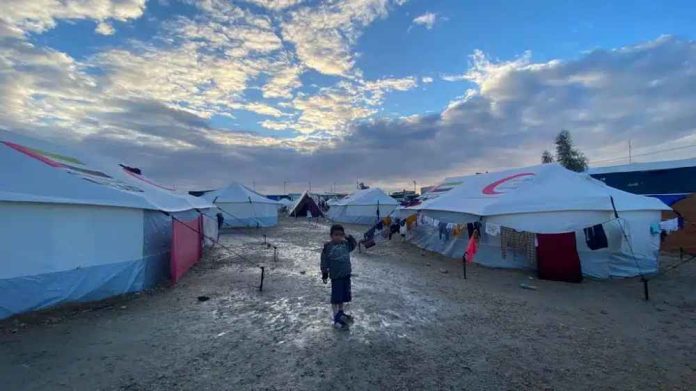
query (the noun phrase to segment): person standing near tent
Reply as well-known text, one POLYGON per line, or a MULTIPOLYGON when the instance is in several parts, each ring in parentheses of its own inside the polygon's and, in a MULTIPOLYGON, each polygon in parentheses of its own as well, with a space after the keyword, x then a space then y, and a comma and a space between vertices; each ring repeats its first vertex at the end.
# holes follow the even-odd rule
POLYGON ((331 241, 325 243, 321 255, 321 262, 320 266, 322 275, 322 279, 325 285, 330 277, 331 281, 331 302, 332 306, 334 327, 338 329, 345 329, 353 320, 352 316, 344 313, 344 304, 352 301, 351 282, 351 266, 350 253, 356 248, 357 242, 351 234, 346 237, 343 226, 337 224, 330 227, 330 233, 331 241))

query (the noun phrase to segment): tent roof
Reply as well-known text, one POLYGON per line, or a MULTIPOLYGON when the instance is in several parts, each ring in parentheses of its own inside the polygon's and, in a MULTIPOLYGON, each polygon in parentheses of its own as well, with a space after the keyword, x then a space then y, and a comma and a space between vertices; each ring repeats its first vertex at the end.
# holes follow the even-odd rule
POLYGON ((337 201, 332 205, 337 206, 360 205, 377 205, 378 203, 381 205, 398 205, 399 203, 379 188, 368 188, 370 189, 359 190, 340 200, 337 201))
POLYGON ((0 129, 0 197, 0 201, 30 202, 95 205, 160 210, 171 212, 214 207, 210 203, 185 194, 179 194, 143 176, 127 171, 114 162, 84 152, 77 149, 45 142, 0 129))
POLYGON ((447 182, 459 182, 456 186, 436 197, 427 200, 412 209, 455 212, 481 216, 488 216, 523 213, 532 213, 566 211, 613 211, 611 197, 618 211, 645 210, 670 210, 667 206, 658 199, 631 194, 612 188, 584 173, 578 173, 568 170, 557 164, 545 164, 530 167, 456 178, 447 178, 447 182))
POLYGON ((648 171, 673 169, 691 167, 696 167, 696 158, 694 159, 689 159, 666 161, 661 161, 641 163, 635 163, 623 165, 591 168, 587 172, 588 174, 593 175, 617 173, 629 172, 648 171))
POLYGON ((265 197, 241 184, 237 183, 233 183, 224 188, 206 193, 202 197, 212 202, 219 203, 249 203, 250 201, 253 203, 278 204, 278 202, 265 197))
POLYGON ((292 200, 285 198, 283 198, 278 201, 278 202, 287 207, 290 207, 294 205, 293 201, 290 201, 292 200))

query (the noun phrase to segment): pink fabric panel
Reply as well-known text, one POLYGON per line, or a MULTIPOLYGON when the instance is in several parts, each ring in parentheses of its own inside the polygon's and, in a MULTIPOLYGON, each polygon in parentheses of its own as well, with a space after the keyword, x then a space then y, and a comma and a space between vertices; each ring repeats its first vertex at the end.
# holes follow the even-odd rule
POLYGON ((172 225, 172 243, 170 264, 172 280, 176 283, 201 257, 201 231, 201 217, 187 221, 181 221, 173 220, 172 225))

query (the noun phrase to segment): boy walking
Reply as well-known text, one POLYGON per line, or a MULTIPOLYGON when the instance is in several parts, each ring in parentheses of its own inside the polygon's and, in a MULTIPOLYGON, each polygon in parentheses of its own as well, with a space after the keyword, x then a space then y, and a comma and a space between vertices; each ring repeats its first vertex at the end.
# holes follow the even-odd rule
POLYGON ((350 254, 358 244, 351 234, 346 237, 344 229, 341 225, 336 224, 331 226, 330 233, 331 241, 325 243, 321 255, 321 265, 322 279, 325 284, 330 277, 331 281, 331 301, 334 317, 334 327, 341 329, 346 328, 354 320, 351 316, 344 313, 344 303, 351 302, 351 267, 350 254))

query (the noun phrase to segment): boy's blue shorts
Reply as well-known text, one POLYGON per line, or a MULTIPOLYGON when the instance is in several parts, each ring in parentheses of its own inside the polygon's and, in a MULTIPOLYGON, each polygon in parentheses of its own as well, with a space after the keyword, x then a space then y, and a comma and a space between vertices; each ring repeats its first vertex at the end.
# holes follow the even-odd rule
POLYGON ((345 278, 337 279, 331 279, 331 304, 339 304, 349 302, 352 300, 351 289, 351 280, 349 276, 345 278))

